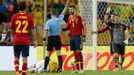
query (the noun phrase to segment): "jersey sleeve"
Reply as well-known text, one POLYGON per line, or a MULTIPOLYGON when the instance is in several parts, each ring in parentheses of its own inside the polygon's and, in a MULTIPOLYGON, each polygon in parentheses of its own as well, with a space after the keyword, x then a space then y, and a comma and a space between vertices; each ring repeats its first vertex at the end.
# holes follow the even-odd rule
POLYGON ((65 15, 59 15, 58 19, 61 21, 63 20, 64 16, 65 15))
POLYGON ((104 25, 101 29, 96 32, 101 33, 105 32, 105 31, 110 29, 108 25, 104 25))
POLYGON ((48 20, 46 23, 45 30, 50 30, 49 24, 48 20))

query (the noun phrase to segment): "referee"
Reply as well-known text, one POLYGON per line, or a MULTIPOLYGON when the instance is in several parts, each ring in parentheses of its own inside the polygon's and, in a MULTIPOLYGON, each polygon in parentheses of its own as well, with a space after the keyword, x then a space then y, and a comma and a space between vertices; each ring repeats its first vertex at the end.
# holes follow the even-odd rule
POLYGON ((68 5, 69 5, 70 1, 68 0, 67 1, 65 7, 61 14, 58 16, 57 17, 57 13, 56 10, 52 10, 52 14, 51 12, 52 18, 46 22, 45 33, 44 31, 44 36, 43 40, 45 41, 48 35, 48 39, 47 52, 45 59, 43 60, 45 60, 44 64, 45 62, 44 67, 44 71, 47 72, 47 66, 49 62, 50 56, 53 50, 54 47, 56 50, 56 54, 58 55, 58 59, 59 65, 57 72, 62 72, 62 64, 63 62, 61 54, 61 40, 60 36, 61 30, 62 29, 60 24, 63 20, 65 12, 66 13, 68 5))

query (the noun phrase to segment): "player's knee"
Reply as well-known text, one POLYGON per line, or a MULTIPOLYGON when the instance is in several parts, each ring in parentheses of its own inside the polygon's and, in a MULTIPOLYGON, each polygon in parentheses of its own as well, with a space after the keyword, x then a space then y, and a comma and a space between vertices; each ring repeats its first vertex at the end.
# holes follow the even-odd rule
POLYGON ((27 63, 27 57, 23 57, 23 63, 27 63))
POLYGON ((118 53, 114 53, 114 57, 118 57, 118 53))
POLYGON ((56 52, 58 56, 61 55, 61 51, 60 50, 56 50, 56 52))
POLYGON ((19 60, 19 57, 17 56, 15 56, 15 60, 19 60))

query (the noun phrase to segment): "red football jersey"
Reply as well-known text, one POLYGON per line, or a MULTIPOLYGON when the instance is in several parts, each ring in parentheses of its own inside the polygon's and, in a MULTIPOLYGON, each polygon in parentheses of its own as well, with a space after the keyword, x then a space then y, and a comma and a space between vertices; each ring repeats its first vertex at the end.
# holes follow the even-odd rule
POLYGON ((77 15, 72 15, 70 16, 69 16, 67 24, 67 28, 71 29, 70 30, 70 36, 73 36, 82 35, 83 25, 82 19, 81 16, 77 15))
POLYGON ((31 16, 27 13, 17 13, 13 15, 11 19, 10 26, 12 30, 13 28, 13 44, 16 45, 29 45, 30 41, 30 29, 33 29, 35 27, 34 22, 32 16, 31 16))

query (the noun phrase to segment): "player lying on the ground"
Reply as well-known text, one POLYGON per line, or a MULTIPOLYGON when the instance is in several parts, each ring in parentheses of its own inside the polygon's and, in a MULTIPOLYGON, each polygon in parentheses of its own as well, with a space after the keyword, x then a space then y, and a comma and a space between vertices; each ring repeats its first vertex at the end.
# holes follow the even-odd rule
POLYGON ((44 67, 44 60, 42 60, 28 67, 28 72, 35 73, 33 72, 38 72, 39 73, 43 71, 44 67))
MULTIPOLYGON (((40 61, 39 61, 36 63, 28 67, 28 72, 33 73, 40 73, 44 71, 44 62, 46 61, 42 60, 40 61)), ((47 70, 50 72, 57 72, 58 67, 58 63, 55 61, 50 61, 49 64, 49 66, 47 66, 47 70)))

